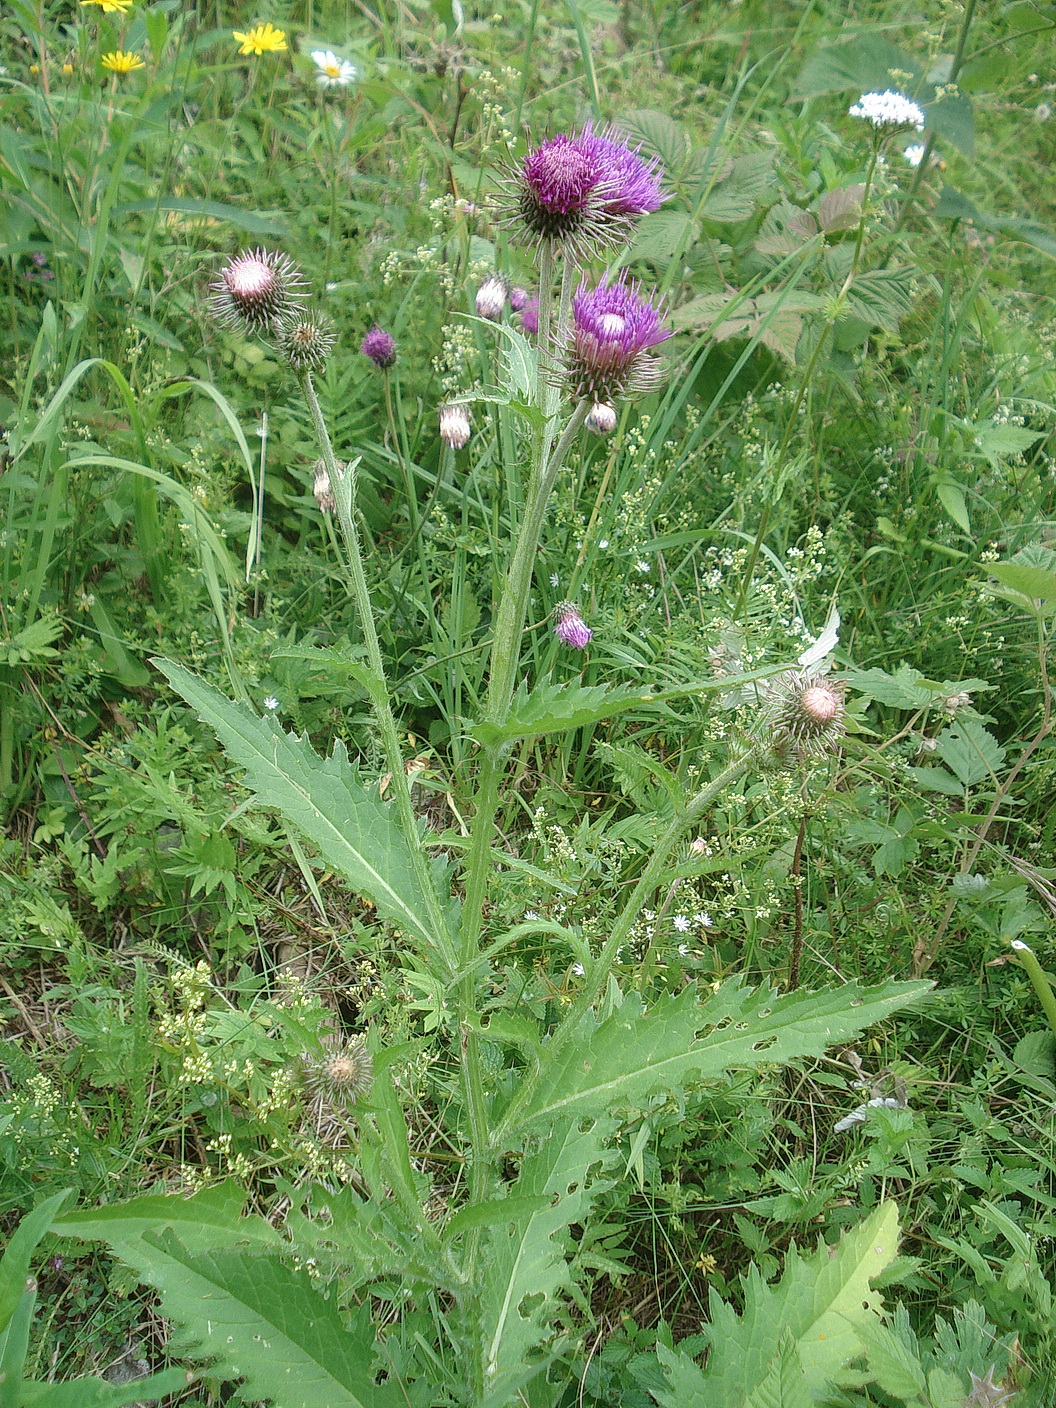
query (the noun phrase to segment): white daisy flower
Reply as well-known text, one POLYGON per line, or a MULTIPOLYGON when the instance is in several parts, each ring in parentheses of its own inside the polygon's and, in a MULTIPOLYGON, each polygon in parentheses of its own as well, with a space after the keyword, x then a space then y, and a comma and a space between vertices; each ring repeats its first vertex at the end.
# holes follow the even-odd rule
POLYGON ((280 702, 274 695, 268 695, 263 701, 263 705, 264 709, 270 712, 274 712, 280 708, 280 702))
POLYGON ((865 119, 879 130, 910 127, 919 132, 923 130, 926 122, 926 114, 920 106, 901 92, 889 89, 882 92, 867 92, 849 110, 849 115, 865 119))
POLYGON ((311 51, 311 57, 317 68, 317 83, 324 88, 347 87, 357 79, 358 71, 355 65, 346 59, 339 58, 333 51, 319 51, 311 51))

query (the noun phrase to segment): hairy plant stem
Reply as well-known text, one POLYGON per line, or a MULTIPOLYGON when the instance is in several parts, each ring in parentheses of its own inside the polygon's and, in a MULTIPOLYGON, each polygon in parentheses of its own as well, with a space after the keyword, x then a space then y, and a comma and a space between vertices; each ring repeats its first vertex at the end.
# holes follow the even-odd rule
MULTIPOLYGON (((623 908, 608 938, 595 959, 583 984, 569 1010, 547 1042, 548 1061, 553 1062, 575 1035, 584 1017, 606 987, 611 968, 621 946, 625 944, 641 910, 651 895, 665 880, 670 852, 684 832, 694 824, 725 788, 745 771, 755 755, 755 748, 750 748, 731 760, 718 776, 701 789, 671 821, 656 843, 650 859, 623 908)), ((492 1148, 500 1149, 508 1135, 516 1129, 523 1111, 530 1106, 537 1082, 537 1075, 528 1075, 492 1135, 492 1148)))
POLYGON ((401 826, 406 837, 419 885, 428 907, 436 954, 450 976, 455 970, 454 948, 421 842, 391 703, 366 580, 359 534, 355 521, 356 473, 353 465, 344 470, 339 468, 310 373, 306 372, 301 375, 301 385, 334 494, 342 527, 354 597, 372 676, 371 696, 379 726, 387 765, 401 826))

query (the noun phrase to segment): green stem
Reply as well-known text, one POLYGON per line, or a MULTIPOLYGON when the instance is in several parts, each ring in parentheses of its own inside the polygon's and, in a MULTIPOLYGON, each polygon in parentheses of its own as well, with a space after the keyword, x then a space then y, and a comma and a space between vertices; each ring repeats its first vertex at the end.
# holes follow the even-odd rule
POLYGON ((339 468, 310 373, 301 376, 302 390, 311 415, 320 449, 331 481, 345 540, 354 596, 373 680, 372 697, 401 826, 407 839, 419 885, 428 907, 436 951, 450 977, 455 970, 454 950, 421 841, 390 698, 366 580, 359 534, 355 521, 356 476, 355 467, 339 468))
MULTIPOLYGON (((670 852, 682 834, 698 820, 720 793, 744 772, 754 757, 754 749, 749 749, 736 757, 710 782, 696 794, 681 812, 677 813, 657 842, 647 865, 621 912, 610 934, 593 963, 583 985, 564 1018, 547 1042, 549 1066, 577 1032, 584 1017, 606 986, 611 968, 620 948, 627 940, 644 904, 665 879, 670 852)), ((505 1115, 492 1134, 492 1148, 499 1149, 511 1131, 516 1130, 522 1111, 531 1105, 537 1078, 530 1075, 524 1082, 505 1115)))
POLYGON ((1032 949, 1022 941, 1012 939, 1010 943, 1017 956, 1019 962, 1026 971, 1055 1036, 1056 1034, 1056 994, 1049 979, 1042 968, 1032 949))

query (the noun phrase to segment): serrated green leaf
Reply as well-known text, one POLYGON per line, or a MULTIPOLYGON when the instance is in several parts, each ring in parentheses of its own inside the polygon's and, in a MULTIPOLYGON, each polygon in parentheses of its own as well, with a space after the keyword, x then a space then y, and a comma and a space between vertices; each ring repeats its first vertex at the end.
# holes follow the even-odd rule
POLYGON ((896 332, 902 319, 911 311, 914 299, 913 282, 917 272, 913 269, 907 267, 869 270, 856 274, 846 296, 845 311, 870 326, 877 326, 891 332, 896 332))
POLYGON ((1056 601, 1056 573, 1040 567, 1027 565, 1017 562, 990 563, 986 568, 987 572, 1005 585, 1033 600, 1041 600, 1047 602, 1056 601))
POLYGON ((119 1385, 112 1384, 103 1379, 83 1378, 53 1384, 27 1381, 22 1385, 18 1408, 122 1408, 184 1392, 194 1382, 195 1374, 182 1369, 170 1369, 119 1385))
POLYGON ((1022 454, 1043 437, 1045 432, 1029 430, 1023 427, 987 421, 975 426, 974 444, 988 457, 1002 455, 1015 455, 1022 454))
POLYGON ((276 809, 318 849, 322 861, 342 875, 355 891, 368 897, 381 915, 420 940, 424 947, 448 967, 453 967, 455 921, 454 904, 446 890, 444 866, 433 862, 436 895, 427 897, 421 889, 409 846, 389 805, 361 783, 341 741, 326 760, 316 754, 307 740, 285 732, 275 718, 261 718, 174 662, 156 659, 154 663, 203 721, 213 728, 229 756, 246 769, 244 784, 256 794, 259 804, 276 809), (430 917, 431 903, 446 914, 445 931, 436 934, 430 917))
POLYGON ((1003 762, 1005 750, 981 723, 973 719, 963 718, 942 731, 936 741, 936 753, 966 788, 985 781, 993 781, 1003 762))
POLYGON ((970 157, 974 156, 974 113, 970 97, 964 91, 956 93, 943 93, 941 97, 934 97, 925 103, 928 130, 970 157))
POLYGON ((262 1250, 279 1247, 282 1241, 276 1230, 262 1218, 241 1216, 247 1193, 228 1181, 205 1189, 189 1198, 148 1195, 121 1203, 70 1211, 53 1218, 52 1227, 54 1234, 129 1246, 138 1242, 146 1232, 166 1227, 175 1228, 185 1246, 202 1250, 244 1244, 262 1250))
POLYGON ((777 996, 768 988, 749 989, 736 977, 703 1002, 694 988, 661 999, 646 1012, 637 997, 628 995, 619 1009, 599 1023, 588 1013, 560 1052, 552 1055, 519 1122, 526 1129, 560 1118, 592 1117, 616 1105, 639 1104, 658 1090, 673 1090, 688 1082, 718 1078, 733 1069, 753 1069, 822 1054, 825 1049, 924 996, 929 983, 892 983, 861 989, 856 984, 817 993, 802 991, 777 996))
POLYGON ((770 203, 765 197, 773 184, 772 172, 774 153, 764 150, 735 158, 728 174, 714 188, 700 211, 703 220, 718 223, 736 223, 750 218, 759 206, 770 203))
POLYGON ((908 1408, 924 1408, 922 1401, 927 1392, 925 1372, 918 1356, 882 1323, 865 1318, 857 1327, 858 1337, 866 1354, 869 1370, 883 1391, 905 1402, 908 1408))
POLYGON ((665 169, 673 174, 677 173, 685 162, 688 148, 687 138, 683 129, 665 113, 650 109, 636 109, 616 119, 616 123, 632 140, 632 144, 640 144, 646 154, 659 157, 665 169))
POLYGON ((507 721, 499 725, 486 720, 476 723, 470 730, 473 737, 486 746, 494 747, 517 739, 564 731, 589 725, 655 699, 656 694, 639 690, 621 689, 608 686, 582 686, 577 683, 555 684, 546 678, 529 691, 523 684, 516 692, 507 721))
POLYGON ((699 238, 699 226, 686 212, 660 210, 646 216, 640 221, 625 257, 628 262, 636 260, 669 260, 680 247, 684 250, 689 249, 699 238))
POLYGON ((913 61, 878 30, 861 30, 851 39, 814 48, 794 85, 795 97, 800 98, 850 91, 886 90, 892 86, 891 71, 901 71, 916 75, 919 71, 913 61))
POLYGON ((892 675, 878 668, 850 671, 849 680, 853 689, 882 704, 903 709, 914 709, 925 708, 934 703, 939 692, 937 687, 914 668, 903 665, 892 675))

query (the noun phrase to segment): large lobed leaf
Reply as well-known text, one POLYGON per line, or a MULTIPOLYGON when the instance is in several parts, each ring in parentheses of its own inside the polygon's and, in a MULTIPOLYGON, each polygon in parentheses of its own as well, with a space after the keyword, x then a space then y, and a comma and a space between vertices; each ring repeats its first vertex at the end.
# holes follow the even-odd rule
POLYGON ((655 1394, 663 1408, 793 1408, 820 1402, 849 1362, 862 1354, 869 1327, 879 1321, 880 1299, 869 1284, 896 1255, 898 1239, 897 1207, 889 1202, 876 1209, 861 1225, 845 1234, 835 1249, 822 1242, 811 1257, 801 1258, 793 1245, 780 1283, 769 1287, 754 1266, 745 1279, 744 1311, 740 1316, 714 1293, 711 1298, 710 1353, 703 1371, 684 1355, 659 1348, 668 1375, 668 1390, 655 1394))
POLYGON ((245 785, 255 792, 261 805, 275 808, 316 847, 324 863, 338 872, 356 892, 366 896, 381 915, 417 939, 430 954, 452 968, 457 920, 442 863, 432 863, 435 895, 427 896, 421 887, 410 849, 390 806, 361 783, 340 741, 329 758, 321 759, 306 739, 287 734, 275 719, 258 717, 173 661, 153 661, 203 721, 213 728, 229 757, 246 769, 245 785), (445 930, 438 934, 430 917, 431 908, 445 915, 445 930))
POLYGON ((556 1057, 546 1064, 530 1103, 517 1122, 525 1128, 563 1118, 595 1117, 616 1105, 636 1104, 657 1091, 675 1089, 688 1081, 719 1077, 731 1069, 753 1068, 821 1055, 831 1044, 847 1040, 863 1029, 923 996, 932 986, 925 982, 892 982, 865 989, 853 983, 821 992, 798 991, 777 997, 767 986, 752 990, 735 977, 704 1003, 691 987, 676 996, 663 998, 646 1012, 637 997, 627 996, 617 1010, 598 1024, 589 1012, 556 1057))

